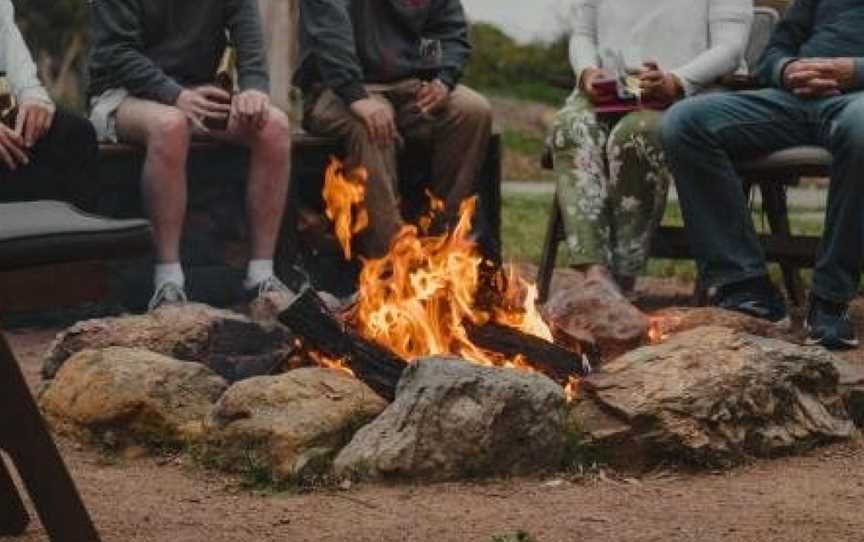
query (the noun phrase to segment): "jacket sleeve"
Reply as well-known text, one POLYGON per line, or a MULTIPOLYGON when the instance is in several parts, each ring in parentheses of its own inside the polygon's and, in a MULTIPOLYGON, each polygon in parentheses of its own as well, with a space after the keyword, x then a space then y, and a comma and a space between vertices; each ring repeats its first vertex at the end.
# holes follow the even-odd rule
POLYGON ((228 4, 227 22, 226 24, 237 51, 238 84, 241 91, 252 89, 269 93, 270 84, 261 18, 256 0, 231 0, 228 4))
POLYGON ((570 62, 577 80, 577 88, 581 88, 582 76, 586 69, 599 67, 600 63, 598 47, 597 6, 597 0, 577 0, 572 8, 573 18, 572 22, 573 30, 569 45, 569 52, 570 62))
POLYGON ((435 0, 431 14, 424 31, 424 38, 440 41, 441 47, 441 69, 437 77, 451 89, 457 85, 471 56, 472 50, 468 37, 468 26, 461 0, 435 0))
POLYGON ((812 33, 815 15, 815 11, 818 0, 796 0, 786 12, 783 18, 773 33, 765 52, 760 61, 755 74, 763 84, 783 89, 783 73, 787 65, 798 58, 799 49, 812 33))
POLYGON ((91 4, 93 51, 93 63, 113 78, 117 86, 124 88, 133 96, 149 99, 169 105, 174 105, 183 89, 177 82, 168 76, 151 60, 143 54, 143 48, 140 0, 93 0, 91 4))
POLYGON ((307 47, 314 53, 323 84, 340 96, 347 105, 369 96, 363 85, 364 75, 356 50, 354 30, 349 11, 351 0, 303 0, 300 4, 300 22, 307 47))
POLYGON ((732 73, 741 65, 749 39, 753 16, 753 7, 752 0, 709 0, 709 19, 708 30, 710 38, 709 48, 685 65, 672 71, 681 81, 686 95, 690 96, 715 83, 719 78, 732 73))
POLYGON ((53 106, 53 102, 46 90, 39 80, 37 74, 37 68, 23 38, 15 22, 14 8, 10 0, 0 0, 0 54, 3 58, 2 67, 6 72, 13 92, 19 101, 30 100, 37 100, 53 106))

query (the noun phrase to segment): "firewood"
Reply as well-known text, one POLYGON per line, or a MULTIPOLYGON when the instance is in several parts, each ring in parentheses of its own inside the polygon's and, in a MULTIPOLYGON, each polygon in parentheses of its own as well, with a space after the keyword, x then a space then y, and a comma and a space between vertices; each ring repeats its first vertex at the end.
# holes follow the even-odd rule
POLYGON ((529 364, 559 383, 566 384, 571 376, 586 376, 590 369, 590 360, 595 353, 587 350, 582 353, 573 352, 543 339, 523 333, 515 329, 500 324, 490 323, 480 326, 467 323, 468 337, 483 349, 499 353, 512 358, 522 355, 529 364))
POLYGON ((279 316, 279 320, 301 339, 304 345, 332 359, 342 361, 355 375, 383 398, 392 401, 395 397, 396 387, 403 372, 407 366, 407 362, 391 351, 360 336, 345 323, 336 318, 327 308, 312 288, 306 288, 279 316))

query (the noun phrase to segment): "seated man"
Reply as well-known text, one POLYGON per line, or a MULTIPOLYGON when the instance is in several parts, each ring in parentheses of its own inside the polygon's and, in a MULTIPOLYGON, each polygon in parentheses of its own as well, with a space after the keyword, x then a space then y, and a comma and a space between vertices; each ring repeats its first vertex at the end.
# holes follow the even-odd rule
POLYGON ((245 287, 258 295, 274 290, 286 290, 274 275, 273 259, 287 195, 290 163, 290 126, 286 115, 269 104, 269 85, 260 17, 255 0, 197 0, 193 2, 166 0, 101 0, 91 3, 93 26, 93 46, 91 54, 91 117, 102 139, 146 145, 147 152, 142 174, 143 197, 153 223, 156 253, 155 292, 149 308, 186 300, 184 275, 180 263, 180 242, 187 201, 186 164, 191 137, 203 135, 251 147, 251 159, 247 193, 247 213, 250 225, 251 255, 245 287), (230 94, 212 84, 226 44, 226 30, 237 48, 239 91, 230 104, 230 94), (208 130, 204 121, 223 121, 229 117, 226 131, 208 130))
POLYGON ((308 96, 305 126, 311 133, 346 138, 349 168, 364 166, 369 174, 366 200, 371 223, 361 238, 361 250, 370 257, 385 255, 392 239, 402 226, 397 179, 397 154, 405 138, 426 137, 433 141, 431 192, 446 203, 440 226, 458 216, 460 202, 475 193, 475 182, 491 136, 492 114, 487 99, 458 83, 471 51, 467 38, 467 25, 460 1, 346 0, 308 0, 301 7, 302 61, 297 80, 308 96))
POLYGON ((12 118, 4 119, 10 124, 0 123, 0 201, 17 201, 47 199, 62 199, 86 206, 88 189, 92 184, 97 151, 95 134, 88 120, 57 110, 47 92, 38 80, 36 67, 15 22, 13 3, 8 0, 0 0, 0 71, 6 74, 12 96, 18 103, 17 114, 12 118))
POLYGON ((858 344, 846 308, 857 293, 864 250, 864 114, 864 3, 851 0, 799 0, 791 6, 773 36, 757 73, 771 88, 757 91, 699 97, 680 103, 668 112, 663 128, 664 146, 675 178, 692 249, 705 285, 718 288, 714 301, 718 306, 774 321, 783 321, 788 316, 783 298, 769 280, 764 255, 753 226, 747 200, 732 162, 795 146, 813 144, 829 148, 835 159, 832 175, 823 245, 814 272, 810 305, 807 316, 808 342, 834 349, 853 347, 858 344))

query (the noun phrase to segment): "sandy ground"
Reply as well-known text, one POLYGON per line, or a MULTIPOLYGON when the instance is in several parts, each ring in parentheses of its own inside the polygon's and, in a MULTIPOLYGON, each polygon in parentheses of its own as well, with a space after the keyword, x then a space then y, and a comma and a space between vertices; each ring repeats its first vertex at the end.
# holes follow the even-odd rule
MULTIPOLYGON (((859 541, 864 539, 864 516, 859 510, 864 498, 864 448, 858 444, 840 445, 818 450, 803 457, 757 462, 731 472, 691 474, 668 470, 634 480, 615 473, 592 474, 577 481, 550 479, 524 479, 475 484, 394 487, 358 486, 347 491, 323 490, 307 494, 262 494, 239 489, 235 480, 200 470, 179 460, 109 458, 61 439, 60 446, 105 541, 235 542, 239 541, 492 541, 494 536, 526 531, 539 542, 566 541, 702 541, 859 541)), ((32 386, 38 384, 39 359, 55 330, 18 330, 9 337, 32 386)), ((644 288, 655 296, 644 301, 651 306, 682 297, 684 286, 648 284, 644 288)), ((37 521, 21 540, 31 542, 48 539, 37 521)), ((857 307, 855 318, 864 323, 864 309, 857 307)), ((864 357, 858 352, 847 355, 857 361, 864 357)))

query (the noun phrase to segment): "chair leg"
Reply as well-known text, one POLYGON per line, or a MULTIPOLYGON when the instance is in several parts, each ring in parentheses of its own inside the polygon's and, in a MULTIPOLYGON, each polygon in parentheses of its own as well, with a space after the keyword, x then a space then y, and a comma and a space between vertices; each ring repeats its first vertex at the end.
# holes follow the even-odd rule
POLYGON ((563 219, 556 194, 553 200, 552 207, 550 212, 545 241, 538 271, 537 283, 538 287, 538 303, 543 304, 548 300, 553 276, 556 265, 558 248, 560 240, 563 236, 563 219))
MULTIPOLYGON (((791 229, 788 212, 787 196, 782 182, 775 181, 766 183, 760 185, 764 207, 772 234, 778 237, 787 239, 791 238, 791 229)), ((800 271, 797 266, 780 261, 786 289, 793 306, 801 306, 804 301, 804 295, 800 271)))
POLYGON ((59 453, 8 345, 0 334, 0 441, 12 459, 24 483, 42 522, 52 541, 98 542, 99 538, 87 511, 59 453))
POLYGON ((29 523, 29 517, 1 454, 0 455, 0 537, 5 536, 15 536, 23 534, 29 523))

